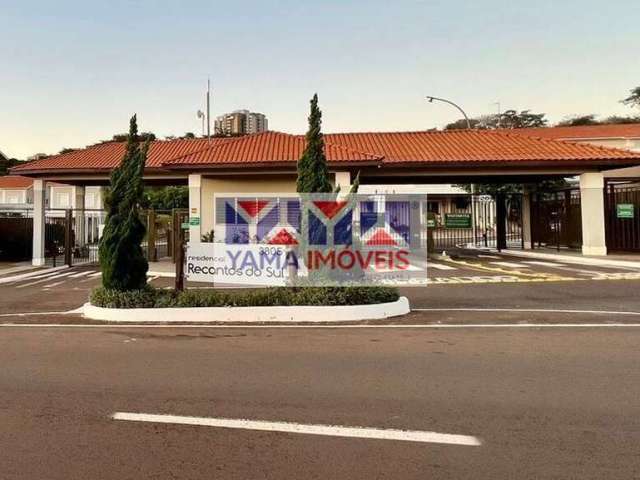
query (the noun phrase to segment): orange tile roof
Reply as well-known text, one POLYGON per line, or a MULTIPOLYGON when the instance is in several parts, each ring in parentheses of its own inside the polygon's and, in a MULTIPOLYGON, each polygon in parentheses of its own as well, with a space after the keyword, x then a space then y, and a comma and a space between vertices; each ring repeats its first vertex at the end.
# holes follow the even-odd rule
MULTIPOLYGON (((325 151, 329 162, 335 164, 365 164, 392 165, 421 163, 430 164, 493 162, 502 163, 566 161, 570 162, 593 161, 626 163, 637 161, 640 165, 640 154, 629 151, 527 136, 515 131, 455 130, 440 132, 428 131, 325 134, 325 151)), ((257 168, 266 164, 294 164, 302 154, 305 144, 304 136, 275 132, 264 133, 232 138, 213 138, 210 143, 205 139, 186 139, 152 142, 147 163, 147 169, 198 168, 245 165, 257 168)), ((84 149, 31 162, 13 168, 11 173, 30 173, 91 172, 109 170, 118 165, 124 153, 124 144, 112 142, 93 146, 84 149)))
POLYGON ((10 176, 0 176, 0 188, 5 189, 25 189, 31 187, 33 183, 33 178, 26 177, 22 176, 16 176, 12 175, 10 176))
POLYGON ((572 139, 576 140, 581 139, 628 138, 640 138, 640 123, 632 124, 617 124, 599 125, 577 126, 546 127, 509 130, 509 132, 536 137, 554 139, 572 139))
POLYGON ((640 160, 640 154, 632 154, 627 151, 582 144, 578 145, 571 143, 530 137, 514 134, 510 131, 465 130, 445 131, 371 133, 349 133, 325 135, 326 142, 346 146, 366 152, 373 152, 384 156, 383 164, 402 163, 433 163, 450 162, 455 163, 478 162, 502 162, 576 160, 612 160, 632 157, 640 160))
MULTIPOLYGON (((11 169, 12 172, 77 170, 110 170, 119 165, 125 152, 125 142, 107 142, 71 152, 52 156, 29 162, 11 169)), ((206 139, 184 139, 155 141, 151 144, 147 161, 147 168, 159 168, 167 161, 230 140, 226 138, 213 138, 210 145, 206 139)))
MULTIPOLYGON (((264 164, 296 162, 304 152, 306 142, 303 136, 271 131, 262 133, 235 138, 207 149, 198 151, 167 162, 165 166, 211 165, 209 166, 236 164, 252 164, 259 163, 264 164)), ((383 159, 381 155, 365 153, 342 145, 336 145, 325 141, 325 153, 328 161, 332 163, 353 162, 378 162, 383 159)))

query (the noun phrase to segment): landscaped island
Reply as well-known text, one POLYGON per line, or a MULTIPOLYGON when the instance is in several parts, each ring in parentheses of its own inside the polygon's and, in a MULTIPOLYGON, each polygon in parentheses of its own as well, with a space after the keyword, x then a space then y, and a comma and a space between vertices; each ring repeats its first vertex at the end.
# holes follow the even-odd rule
POLYGON ((149 286, 139 290, 124 291, 110 290, 100 287, 92 292, 90 302, 93 306, 108 308, 174 308, 197 307, 254 307, 277 306, 336 306, 367 305, 396 302, 400 298, 397 289, 383 286, 369 287, 354 286, 334 287, 282 287, 232 291, 208 290, 189 290, 178 292, 173 290, 155 289, 149 286))

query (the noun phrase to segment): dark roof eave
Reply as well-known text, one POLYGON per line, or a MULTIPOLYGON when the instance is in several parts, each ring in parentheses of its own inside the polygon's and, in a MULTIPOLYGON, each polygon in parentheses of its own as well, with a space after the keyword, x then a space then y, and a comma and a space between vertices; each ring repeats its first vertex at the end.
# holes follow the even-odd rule
MULTIPOLYGON (((8 170, 10 175, 33 177, 52 175, 95 175, 97 176, 110 175, 113 169, 114 168, 95 168, 89 169, 85 168, 77 169, 68 168, 64 169, 57 169, 50 168, 46 169, 21 170, 13 172, 13 169, 8 170)), ((173 172, 165 168, 159 167, 151 167, 149 168, 145 168, 145 174, 152 173, 164 173, 168 174, 173 172)))
POLYGON ((555 160, 545 159, 515 160, 464 160, 442 161, 431 161, 415 160, 383 162, 382 167, 387 168, 409 168, 418 166, 422 164, 431 168, 445 168, 466 167, 470 166, 479 167, 483 166, 490 167, 540 167, 544 168, 563 167, 581 167, 585 166, 594 167, 619 168, 634 166, 640 166, 640 156, 636 157, 622 158, 605 158, 583 159, 578 160, 574 159, 559 159, 555 160))

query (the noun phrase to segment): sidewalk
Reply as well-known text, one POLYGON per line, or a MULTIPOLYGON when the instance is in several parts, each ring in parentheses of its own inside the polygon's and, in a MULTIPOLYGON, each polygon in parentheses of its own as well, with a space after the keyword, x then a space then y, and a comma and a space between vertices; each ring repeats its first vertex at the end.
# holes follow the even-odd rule
MULTIPOLYGON (((604 256, 584 256, 580 251, 570 250, 538 249, 530 250, 502 250, 500 254, 508 256, 513 256, 525 258, 554 261, 583 265, 612 267, 640 268, 640 254, 615 254, 604 256)), ((494 253, 498 252, 494 249, 477 249, 494 253)))
POLYGON ((19 262, 6 262, 2 261, 4 262, 0 262, 0 276, 18 273, 36 269, 37 267, 32 266, 31 261, 19 262))

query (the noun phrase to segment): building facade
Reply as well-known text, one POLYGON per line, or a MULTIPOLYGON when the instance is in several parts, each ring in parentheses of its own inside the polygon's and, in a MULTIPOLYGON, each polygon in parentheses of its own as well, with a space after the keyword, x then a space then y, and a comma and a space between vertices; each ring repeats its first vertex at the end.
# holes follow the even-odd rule
POLYGON ((268 120, 264 114, 255 112, 251 112, 248 110, 237 110, 217 117, 214 123, 214 132, 218 135, 239 135, 260 133, 268 130, 268 120))

